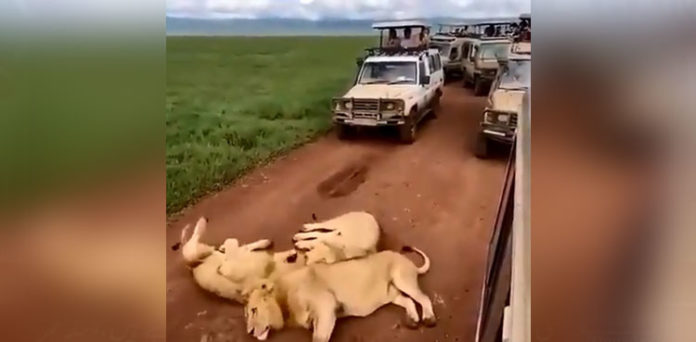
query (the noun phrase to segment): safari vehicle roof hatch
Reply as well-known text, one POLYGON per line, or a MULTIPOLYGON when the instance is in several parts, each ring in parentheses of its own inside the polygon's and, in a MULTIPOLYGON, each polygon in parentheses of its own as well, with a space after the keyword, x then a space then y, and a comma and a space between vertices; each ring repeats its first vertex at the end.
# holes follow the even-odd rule
POLYGON ((510 49, 510 57, 512 60, 514 55, 516 59, 531 59, 531 43, 526 41, 516 41, 511 44, 510 49))
POLYGON ((394 28, 394 29, 398 28, 415 27, 428 28, 431 26, 424 21, 416 19, 411 19, 407 20, 386 21, 373 23, 372 28, 374 29, 381 30, 394 28))

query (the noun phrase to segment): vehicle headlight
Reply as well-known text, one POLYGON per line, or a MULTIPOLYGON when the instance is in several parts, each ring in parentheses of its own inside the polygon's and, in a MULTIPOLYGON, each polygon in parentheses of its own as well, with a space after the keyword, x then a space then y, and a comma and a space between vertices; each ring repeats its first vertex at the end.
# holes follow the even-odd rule
POLYGON ((501 114, 497 116, 497 120, 502 123, 507 123, 509 120, 509 115, 505 114, 501 114))
POLYGON ((351 101, 345 101, 343 105, 344 105, 345 108, 351 110, 353 106, 351 101))
POLYGON ((497 119, 497 114, 492 112, 486 112, 484 116, 484 118, 485 122, 492 123, 496 123, 497 119))
POLYGON ((389 103, 386 105, 386 109, 389 110, 390 110, 390 111, 395 109, 395 104, 393 103, 389 103))

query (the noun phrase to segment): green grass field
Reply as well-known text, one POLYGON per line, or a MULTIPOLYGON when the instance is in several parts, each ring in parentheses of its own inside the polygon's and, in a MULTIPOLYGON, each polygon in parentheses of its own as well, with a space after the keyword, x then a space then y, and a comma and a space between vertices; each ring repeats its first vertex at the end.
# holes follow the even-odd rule
POLYGON ((330 127, 330 99, 349 87, 356 71, 355 58, 376 39, 364 37, 167 37, 166 129, 167 213, 176 212, 204 194, 217 190, 239 177, 246 171, 327 131, 330 127))

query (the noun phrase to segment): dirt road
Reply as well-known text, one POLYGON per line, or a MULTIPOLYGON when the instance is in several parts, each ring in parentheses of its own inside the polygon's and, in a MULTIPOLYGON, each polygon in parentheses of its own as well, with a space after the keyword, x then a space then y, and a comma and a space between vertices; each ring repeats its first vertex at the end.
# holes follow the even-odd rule
MULTIPOLYGON (((189 272, 182 264, 178 253, 168 248, 178 241, 181 227, 203 215, 210 219, 207 242, 218 244, 228 237, 235 237, 246 243, 263 237, 273 239, 276 251, 291 248, 291 235, 315 213, 320 220, 353 210, 367 210, 376 216, 384 233, 381 248, 399 250, 403 244, 412 244, 424 250, 431 258, 432 266, 429 272, 420 278, 421 287, 431 297, 438 320, 437 327, 411 330, 399 324, 405 314, 402 308, 391 305, 382 308, 369 317, 340 319, 331 341, 473 341, 488 239, 492 228, 503 181, 504 159, 480 161, 472 154, 478 119, 485 105, 485 97, 475 97, 457 82, 446 88, 438 118, 427 122, 421 129, 417 141, 408 147, 377 136, 343 142, 330 135, 295 151, 269 165, 256 170, 229 188, 202 200, 169 224, 167 234, 167 341, 254 341, 245 332, 241 306, 221 300, 197 288, 189 272)), ((311 341, 310 331, 287 329, 272 334, 269 341, 311 341)), ((413 260, 419 265, 422 261, 414 256, 413 260)))

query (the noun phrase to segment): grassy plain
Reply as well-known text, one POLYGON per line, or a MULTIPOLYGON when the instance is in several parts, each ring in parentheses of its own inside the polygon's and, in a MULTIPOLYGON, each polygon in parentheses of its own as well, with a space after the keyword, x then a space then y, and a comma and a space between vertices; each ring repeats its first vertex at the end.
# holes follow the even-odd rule
POLYGON ((204 194, 218 190, 250 169, 327 131, 330 126, 329 106, 331 97, 336 96, 351 84, 356 70, 355 58, 376 39, 371 37, 167 37, 166 131, 167 213, 176 212, 204 194))

